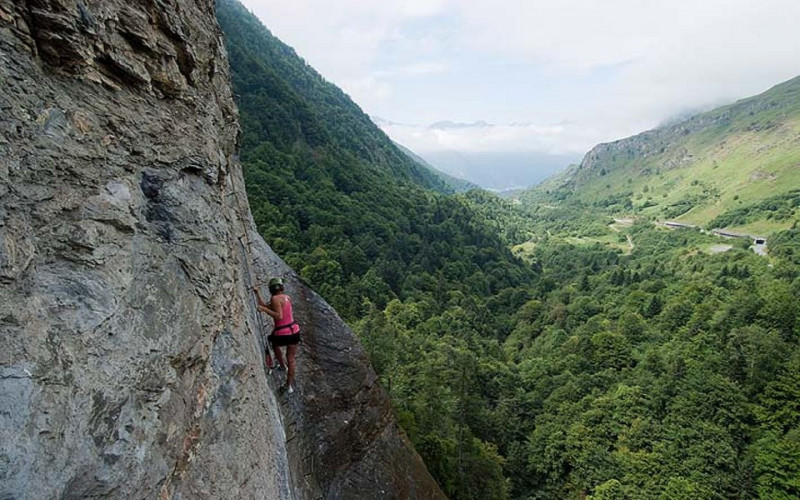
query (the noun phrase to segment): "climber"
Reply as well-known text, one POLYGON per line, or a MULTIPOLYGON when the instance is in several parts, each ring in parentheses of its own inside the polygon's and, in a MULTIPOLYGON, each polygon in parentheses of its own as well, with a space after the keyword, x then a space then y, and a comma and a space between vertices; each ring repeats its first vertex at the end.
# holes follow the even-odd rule
POLYGON ((288 365, 286 384, 280 388, 290 394, 294 392, 295 361, 298 344, 300 340, 300 326, 294 321, 290 296, 284 294, 284 284, 282 279, 276 277, 269 280, 268 286, 271 296, 269 305, 262 299, 258 287, 253 287, 258 301, 259 309, 274 318, 274 328, 272 334, 268 336, 279 365, 284 368, 288 365), (286 347, 286 363, 284 359, 283 354, 279 347, 286 347))

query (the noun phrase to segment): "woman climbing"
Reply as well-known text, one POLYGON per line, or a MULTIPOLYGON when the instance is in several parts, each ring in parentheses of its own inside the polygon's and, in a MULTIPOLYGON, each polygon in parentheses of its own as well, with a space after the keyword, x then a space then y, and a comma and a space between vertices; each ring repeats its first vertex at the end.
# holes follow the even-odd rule
POLYGON ((281 367, 288 367, 286 384, 280 388, 290 394, 294 392, 295 362, 297 348, 300 338, 299 332, 300 328, 293 318, 292 306, 290 297, 284 293, 284 284, 282 279, 277 277, 270 279, 268 286, 271 296, 269 305, 262 299, 258 287, 254 287, 260 310, 271 316, 274 320, 274 328, 272 334, 267 337, 272 345, 278 362, 281 367), (279 347, 286 347, 286 363, 282 352, 279 347))

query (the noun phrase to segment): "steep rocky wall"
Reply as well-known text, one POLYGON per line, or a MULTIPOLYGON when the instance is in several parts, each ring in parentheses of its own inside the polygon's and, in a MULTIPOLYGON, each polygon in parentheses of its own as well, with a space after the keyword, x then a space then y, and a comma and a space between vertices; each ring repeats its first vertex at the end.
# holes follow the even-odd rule
POLYGON ((237 127, 222 40, 213 17, 213 0, 0 0, 0 346, 0 498, 29 499, 52 498, 436 498, 442 495, 391 419, 387 400, 353 335, 323 301, 290 277, 306 339, 300 352, 299 392, 288 401, 275 397, 275 382, 263 373, 257 318, 247 286, 253 250, 258 275, 293 274, 253 232, 240 170, 235 157, 237 127))
POLYGON ((289 472, 276 404, 261 372, 259 354, 245 318, 246 296, 234 244, 245 229, 235 203, 245 204, 234 161, 237 127, 220 36, 213 17, 212 2, 31 0, 26 2, 2 0, 0 7, 0 108, 3 118, 0 139, 0 346, 0 498, 289 498, 289 472))

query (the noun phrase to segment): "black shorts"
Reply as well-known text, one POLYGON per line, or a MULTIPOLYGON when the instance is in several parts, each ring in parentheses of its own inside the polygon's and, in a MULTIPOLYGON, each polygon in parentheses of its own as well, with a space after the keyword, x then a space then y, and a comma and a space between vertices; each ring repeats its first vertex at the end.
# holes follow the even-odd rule
POLYGON ((300 333, 288 335, 278 335, 272 334, 267 337, 268 341, 275 346, 282 346, 295 345, 300 342, 300 333))

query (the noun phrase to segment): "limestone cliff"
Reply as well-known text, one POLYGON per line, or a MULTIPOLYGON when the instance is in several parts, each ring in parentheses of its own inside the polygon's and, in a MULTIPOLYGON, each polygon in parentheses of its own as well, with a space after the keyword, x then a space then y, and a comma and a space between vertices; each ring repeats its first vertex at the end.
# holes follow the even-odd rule
POLYGON ((214 20, 213 0, 0 0, 0 344, 0 498, 438 498, 443 496, 394 423, 387 400, 356 339, 328 305, 304 286, 254 232, 236 156, 237 117, 231 96, 223 42, 214 20), (260 329, 248 286, 253 271, 257 276, 286 275, 306 337, 299 356, 299 391, 289 399, 275 395, 275 381, 264 373, 260 329))

